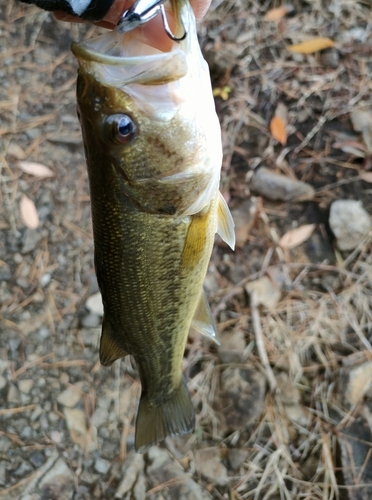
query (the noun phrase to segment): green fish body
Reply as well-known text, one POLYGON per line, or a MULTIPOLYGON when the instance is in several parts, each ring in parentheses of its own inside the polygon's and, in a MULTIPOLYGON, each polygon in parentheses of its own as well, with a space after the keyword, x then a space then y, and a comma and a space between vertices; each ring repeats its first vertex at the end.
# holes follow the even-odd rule
POLYGON ((190 326, 216 340, 216 329, 203 292, 203 284, 217 230, 230 245, 234 245, 233 223, 226 204, 218 191, 221 160, 221 142, 218 120, 215 113, 208 72, 198 46, 194 17, 188 2, 182 1, 179 14, 187 31, 186 41, 173 45, 172 51, 163 53, 138 41, 135 34, 120 35, 114 32, 92 41, 73 45, 72 49, 79 61, 77 96, 89 177, 95 250, 95 266, 104 307, 100 354, 101 363, 106 366, 129 353, 134 356, 140 373, 142 392, 136 422, 135 448, 141 453, 168 435, 183 435, 193 431, 195 423, 194 409, 180 368, 190 326))

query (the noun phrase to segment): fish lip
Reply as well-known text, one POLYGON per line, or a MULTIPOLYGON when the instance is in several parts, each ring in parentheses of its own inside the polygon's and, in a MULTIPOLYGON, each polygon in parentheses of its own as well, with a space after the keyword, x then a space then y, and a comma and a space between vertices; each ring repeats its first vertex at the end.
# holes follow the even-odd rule
POLYGON ((147 55, 143 55, 135 57, 117 56, 104 54, 97 51, 90 46, 89 42, 73 42, 70 47, 72 52, 78 59, 82 59, 88 62, 92 62, 111 65, 109 66, 122 66, 135 65, 140 63, 153 62, 157 60, 163 60, 168 58, 175 53, 169 52, 147 55))

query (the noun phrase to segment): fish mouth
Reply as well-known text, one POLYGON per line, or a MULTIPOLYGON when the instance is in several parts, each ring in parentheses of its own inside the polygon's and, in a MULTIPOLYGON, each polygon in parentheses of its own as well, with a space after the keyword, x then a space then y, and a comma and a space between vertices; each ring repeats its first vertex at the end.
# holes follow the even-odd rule
POLYGON ((99 36, 83 42, 71 44, 71 50, 79 62, 80 67, 93 75, 103 83, 108 83, 118 87, 114 73, 120 80, 121 85, 130 83, 155 84, 161 84, 177 80, 186 75, 188 69, 187 58, 191 50, 190 41, 195 24, 192 10, 188 1, 182 1, 179 11, 180 23, 185 27, 187 34, 184 40, 178 42, 172 41, 169 45, 169 50, 163 51, 153 46, 142 34, 139 28, 126 33, 119 33, 116 29, 99 36))

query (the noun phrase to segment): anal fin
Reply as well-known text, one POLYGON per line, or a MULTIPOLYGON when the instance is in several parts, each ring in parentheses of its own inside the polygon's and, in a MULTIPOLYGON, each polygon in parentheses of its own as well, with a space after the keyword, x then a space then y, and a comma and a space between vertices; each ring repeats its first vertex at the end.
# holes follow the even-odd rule
POLYGON ((224 241, 229 245, 233 251, 235 247, 235 234, 234 227, 235 225, 230 211, 225 199, 219 191, 218 211, 217 232, 224 241))
POLYGON ((163 440, 168 436, 180 436, 193 432, 195 425, 195 414, 194 410, 184 377, 183 377, 179 387, 173 391, 168 400, 157 406, 152 403, 146 394, 142 395, 140 401, 136 420, 135 443, 135 448, 138 453, 143 453, 147 451, 149 447, 163 440))
POLYGON ((217 329, 210 307, 204 290, 203 289, 199 299, 199 302, 192 321, 191 326, 200 333, 206 336, 210 339, 214 341, 218 345, 220 345, 217 329))
POLYGON ((100 341, 100 352, 99 350, 100 361, 103 366, 109 366, 115 361, 120 358, 125 357, 128 353, 123 349, 117 345, 113 338, 111 327, 109 322, 103 318, 101 338, 100 341))

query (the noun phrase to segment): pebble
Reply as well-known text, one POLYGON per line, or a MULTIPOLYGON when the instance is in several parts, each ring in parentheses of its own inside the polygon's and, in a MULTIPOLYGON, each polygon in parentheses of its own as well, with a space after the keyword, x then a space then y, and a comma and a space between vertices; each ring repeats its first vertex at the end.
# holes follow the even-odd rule
POLYGON ((367 392, 372 391, 372 362, 368 362, 360 365, 350 370, 348 383, 345 396, 348 403, 353 407, 360 403, 367 392))
POLYGON ((81 325, 85 328, 96 328, 100 325, 101 321, 100 316, 91 313, 83 317, 81 321, 81 325))
MULTIPOLYGON (((125 498, 124 495, 132 491, 135 485, 138 480, 138 476, 143 473, 144 466, 145 464, 143 456, 136 453, 132 451, 127 458, 122 468, 121 478, 123 478, 115 494, 115 498, 125 498)), ((141 497, 133 497, 136 498, 143 498, 141 497)))
POLYGON ((246 346, 245 335, 242 330, 236 330, 232 332, 224 332, 220 337, 220 346, 218 349, 218 353, 220 358, 223 363, 237 363, 242 362, 243 358, 243 354, 246 346))
POLYGON ((45 458, 43 453, 39 451, 35 451, 33 452, 32 452, 29 458, 29 459, 33 466, 37 468, 41 466, 45 461, 45 458))
POLYGON ((18 387, 21 393, 28 394, 31 390, 34 384, 34 381, 31 379, 23 379, 18 382, 18 387))
POLYGON ((41 288, 43 288, 47 286, 50 283, 51 279, 51 274, 49 273, 45 273, 45 274, 41 276, 39 283, 41 288))
POLYGON ((87 425, 86 416, 84 412, 78 409, 65 407, 63 411, 65 416, 68 429, 70 434, 71 440, 85 450, 92 450, 96 448, 96 430, 93 426, 88 427, 87 425))
POLYGON ((329 223, 332 231, 336 238, 337 247, 342 251, 354 250, 359 244, 364 236, 372 229, 372 223, 369 215, 363 207, 361 202, 356 200, 338 200, 333 202, 330 209, 329 223))
POLYGON ((57 444, 59 444, 61 443, 63 438, 63 434, 57 431, 53 431, 50 433, 50 437, 53 442, 57 444))
POLYGON ((103 408, 97 407, 92 415, 90 420, 91 424, 98 428, 106 422, 108 421, 108 419, 109 415, 107 410, 103 408))
POLYGON ((41 236, 40 232, 36 229, 26 229, 26 230, 23 236, 22 241, 23 245, 21 250, 22 254, 25 254, 34 250, 39 242, 41 238, 41 236))
POLYGON ((82 396, 81 391, 76 388, 73 386, 68 386, 65 390, 58 395, 57 400, 59 403, 66 407, 71 408, 72 408, 77 405, 78 402, 82 400, 82 396))
POLYGON ((44 340, 50 337, 50 331, 47 327, 43 326, 39 329, 38 333, 42 340, 44 340))
POLYGON ((244 201, 234 208, 231 211, 235 225, 236 247, 243 247, 255 223, 257 215, 258 209, 258 198, 250 197, 249 199, 244 201))
POLYGON ((295 179, 289 178, 281 174, 276 173, 265 167, 261 167, 256 170, 250 181, 249 186, 250 189, 260 195, 270 200, 286 201, 299 200, 310 200, 314 198, 315 192, 312 186, 304 182, 295 179))
POLYGON ((85 346, 92 346, 98 349, 100 336, 101 334, 101 329, 99 328, 95 329, 91 328, 82 328, 81 331, 81 335, 85 346))
POLYGON ((111 466, 111 463, 108 461, 101 458, 97 458, 94 464, 94 468, 96 471, 97 472, 101 474, 106 474, 109 470, 111 466))
POLYGON ((19 392, 17 388, 13 385, 11 385, 8 392, 7 398, 7 402, 10 403, 19 403, 20 399, 19 396, 19 392))
POLYGON ((22 430, 20 435, 22 439, 30 439, 33 435, 33 431, 31 427, 29 426, 25 426, 22 430))
POLYGON ((256 300, 258 305, 261 305, 271 310, 274 310, 281 297, 281 292, 276 282, 274 282, 266 276, 259 279, 248 283, 245 288, 248 294, 250 294, 254 291, 256 295, 256 300))
POLYGON ((11 274, 9 266, 7 264, 3 263, 4 264, 0 265, 0 282, 2 282, 7 281, 11 279, 11 274))
POLYGON ((51 498, 61 500, 70 500, 73 496, 75 488, 74 485, 74 476, 71 470, 63 459, 59 458, 53 465, 39 482, 37 490, 39 490, 43 498, 51 498), (49 496, 48 492, 53 492, 53 497, 49 496))
POLYGON ((248 451, 243 449, 229 449, 227 453, 227 459, 231 469, 235 471, 240 468, 248 456, 248 451))
POLYGON ((307 428, 308 418, 304 408, 301 402, 301 395, 294 383, 290 379, 286 373, 282 372, 277 375, 276 378, 278 386, 278 393, 282 404, 289 420, 301 427, 307 428))
POLYGON ((209 481, 213 484, 216 484, 220 486, 223 486, 227 484, 229 480, 226 467, 221 463, 220 456, 220 450, 217 448, 210 448, 206 449, 200 450, 195 453, 195 466, 197 471, 209 481))
POLYGON ((0 464, 0 485, 5 486, 6 480, 6 472, 5 463, 1 461, 0 464))
POLYGON ((103 308, 102 297, 100 292, 98 292, 88 298, 86 302, 86 307, 89 311, 91 313, 98 316, 103 316, 103 308))
MULTIPOLYGON (((156 446, 152 446, 147 453, 147 460, 149 464, 146 470, 148 478, 151 484, 149 489, 163 484, 169 481, 177 481, 172 488, 172 498, 179 500, 211 500, 209 493, 198 484, 187 474, 183 470, 180 465, 171 458, 167 451, 161 449, 156 446)), ((160 498, 158 493, 150 494, 145 495, 150 500, 156 500, 160 498)), ((145 498, 143 497, 134 497, 137 498, 145 498)))
POLYGON ((4 360, 0 359, 0 374, 2 374, 7 370, 10 365, 10 361, 6 360, 4 360))
POLYGON ((259 419, 264 407, 264 401, 266 390, 266 378, 252 365, 247 363, 244 368, 227 367, 220 370, 220 378, 218 388, 216 392, 213 407, 217 413, 220 424, 220 436, 226 432, 232 432, 243 428, 253 421, 259 419))

